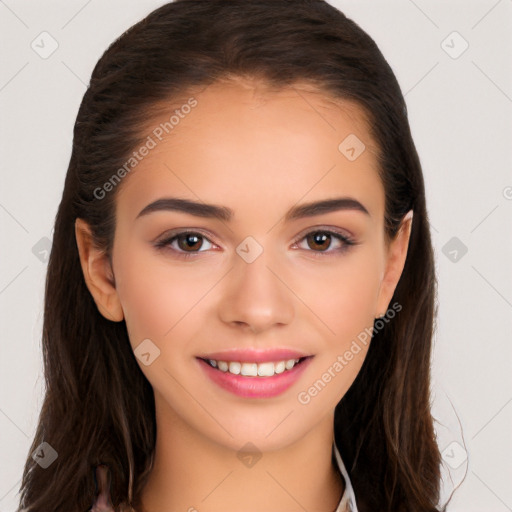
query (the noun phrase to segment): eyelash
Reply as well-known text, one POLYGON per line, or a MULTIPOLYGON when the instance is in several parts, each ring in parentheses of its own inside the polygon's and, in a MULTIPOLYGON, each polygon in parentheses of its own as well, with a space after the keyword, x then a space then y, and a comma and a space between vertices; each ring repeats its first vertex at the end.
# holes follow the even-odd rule
MULTIPOLYGON (((337 239, 344 244, 342 247, 334 250, 316 251, 312 250, 306 250, 306 252, 310 252, 316 257, 328 257, 342 254, 349 250, 351 246, 357 245, 357 242, 351 237, 336 231, 328 229, 321 229, 317 228, 307 232, 296 239, 293 243, 294 245, 305 239, 310 235, 319 233, 329 235, 337 239)), ((184 230, 173 234, 155 243, 155 247, 159 250, 169 249, 176 253, 179 258, 187 259, 194 258, 198 254, 206 251, 196 251, 188 252, 175 249, 169 247, 172 242, 182 236, 189 235, 197 235, 213 244, 206 235, 198 231, 184 230)))

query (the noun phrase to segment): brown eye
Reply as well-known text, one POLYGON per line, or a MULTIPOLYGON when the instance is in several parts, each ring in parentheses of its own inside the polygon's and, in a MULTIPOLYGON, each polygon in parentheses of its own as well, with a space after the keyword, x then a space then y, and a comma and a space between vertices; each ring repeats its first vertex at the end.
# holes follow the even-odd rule
POLYGON ((192 256, 207 251, 213 247, 213 243, 208 240, 205 236, 198 232, 183 231, 164 238, 155 244, 156 248, 162 250, 169 250, 174 252, 178 256, 192 256))
POLYGON ((179 249, 189 252, 189 249, 193 251, 200 248, 202 241, 203 237, 200 235, 192 233, 185 233, 174 238, 177 240, 179 249))
POLYGON ((350 237, 341 233, 325 229, 317 229, 305 234, 296 243, 299 248, 311 253, 315 256, 326 256, 340 254, 348 250, 349 248, 357 243, 350 237), (301 247, 300 245, 304 240, 307 244, 307 247, 301 247))
POLYGON ((318 231, 320 232, 314 232, 307 235, 306 238, 308 242, 308 246, 312 249, 319 249, 320 251, 324 251, 330 247, 331 241, 331 235, 325 232, 318 231))

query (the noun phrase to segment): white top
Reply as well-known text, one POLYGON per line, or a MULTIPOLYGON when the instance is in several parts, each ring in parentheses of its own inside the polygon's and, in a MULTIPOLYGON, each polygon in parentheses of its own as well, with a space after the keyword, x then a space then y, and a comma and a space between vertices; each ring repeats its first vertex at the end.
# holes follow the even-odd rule
POLYGON ((341 456, 334 441, 333 444, 336 460, 340 471, 344 479, 345 483, 345 489, 343 495, 339 504, 335 512, 358 512, 354 491, 347 471, 343 462, 341 456))

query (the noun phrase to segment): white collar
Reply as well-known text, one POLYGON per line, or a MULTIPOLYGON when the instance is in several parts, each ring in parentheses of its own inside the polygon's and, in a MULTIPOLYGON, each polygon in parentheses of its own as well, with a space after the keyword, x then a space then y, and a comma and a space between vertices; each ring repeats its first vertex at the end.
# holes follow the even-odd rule
POLYGON ((336 459, 339 469, 344 479, 345 483, 345 489, 343 495, 339 504, 335 512, 358 512, 354 491, 347 471, 343 462, 340 454, 335 442, 333 440, 333 446, 336 459))

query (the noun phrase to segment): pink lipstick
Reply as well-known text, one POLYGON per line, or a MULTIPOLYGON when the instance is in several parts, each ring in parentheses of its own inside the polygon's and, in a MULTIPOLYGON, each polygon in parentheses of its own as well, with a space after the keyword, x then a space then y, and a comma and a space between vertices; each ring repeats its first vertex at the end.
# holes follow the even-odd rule
POLYGON ((294 350, 284 349, 261 350, 236 349, 232 350, 206 354, 195 357, 201 369, 215 384, 232 393, 245 398, 268 398, 277 396, 283 393, 288 389, 298 380, 309 364, 314 356, 305 354, 294 350))

